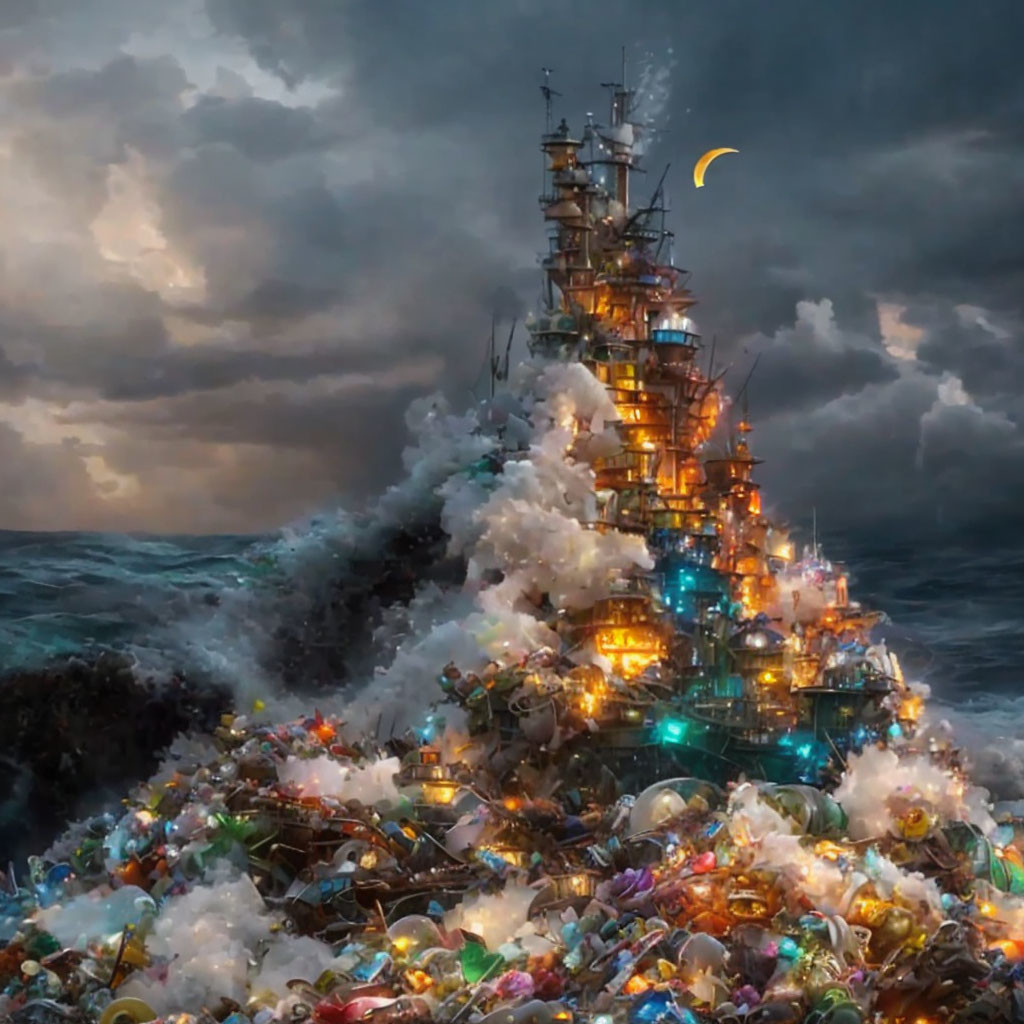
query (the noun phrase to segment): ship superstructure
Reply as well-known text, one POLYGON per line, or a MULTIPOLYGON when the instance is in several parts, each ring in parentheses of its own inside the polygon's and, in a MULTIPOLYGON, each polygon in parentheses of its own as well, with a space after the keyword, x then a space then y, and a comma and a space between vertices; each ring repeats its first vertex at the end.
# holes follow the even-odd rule
POLYGON ((569 642, 601 656, 579 700, 602 743, 635 760, 650 747, 667 748, 688 773, 721 778, 741 772, 816 782, 853 747, 912 728, 919 702, 909 693, 895 657, 871 639, 878 618, 849 600, 846 575, 819 555, 816 543, 797 559, 787 528, 764 513, 750 442, 751 426, 746 410, 728 430, 720 420, 732 410, 690 313, 696 300, 687 288, 688 274, 673 262, 673 234, 666 226, 665 174, 640 204, 633 194, 646 125, 634 121, 635 95, 624 82, 605 83, 611 99, 606 123, 590 118, 578 133, 564 119, 552 128, 550 86, 544 81, 549 123, 540 143, 547 164, 540 206, 549 229, 549 248, 543 259, 545 305, 528 323, 531 353, 553 360, 579 360, 605 385, 617 411, 621 450, 595 462, 598 517, 589 527, 641 534, 656 560, 655 572, 615 579, 611 596, 562 624, 569 642))

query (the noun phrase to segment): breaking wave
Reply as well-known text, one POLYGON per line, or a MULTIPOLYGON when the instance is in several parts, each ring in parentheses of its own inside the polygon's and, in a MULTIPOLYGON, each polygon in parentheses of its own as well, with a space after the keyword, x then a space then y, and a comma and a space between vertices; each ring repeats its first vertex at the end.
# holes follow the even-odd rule
MULTIPOLYGON (((450 659, 465 665, 499 655, 507 644, 529 648, 545 642, 544 625, 521 609, 532 592, 552 592, 561 606, 587 606, 606 570, 644 564, 646 550, 634 537, 581 530, 580 523, 593 518, 588 465, 563 460, 568 424, 579 415, 590 423, 592 455, 599 455, 613 411, 603 389, 581 366, 526 364, 511 391, 476 410, 456 415, 439 396, 416 401, 406 417, 412 441, 404 456, 405 477, 359 513, 343 510, 322 514, 268 537, 149 537, 88 534, 0 533, 0 639, 3 673, 35 686, 33 673, 70 657, 79 667, 112 651, 125 658, 133 675, 160 688, 184 677, 201 689, 224 691, 243 710, 258 701, 280 716, 308 707, 310 693, 323 705, 387 729, 401 728, 434 693, 433 676, 450 659), (521 455, 498 472, 497 451, 518 445, 521 455), (495 587, 495 569, 517 566, 495 587)), ((851 567, 858 597, 892 615, 885 641, 898 652, 909 676, 930 684, 934 712, 950 720, 971 751, 975 778, 1001 800, 1024 798, 1024 732, 1019 725, 1024 556, 1000 551, 981 557, 970 549, 902 546, 869 537, 825 537, 828 550, 851 567)), ((22 765, 11 762, 11 800, 26 787, 22 765)))

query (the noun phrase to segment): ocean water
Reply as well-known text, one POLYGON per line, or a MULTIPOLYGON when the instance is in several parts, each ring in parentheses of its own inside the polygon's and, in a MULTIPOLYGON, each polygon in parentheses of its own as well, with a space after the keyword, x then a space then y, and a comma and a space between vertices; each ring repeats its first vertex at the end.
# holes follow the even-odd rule
MULTIPOLYGON (((86 533, 39 533, 0 531, 0 672, 40 666, 48 657, 91 650, 141 645, 207 606, 212 607, 241 587, 257 592, 271 581, 276 538, 245 536, 134 536, 86 533)), ((984 705, 1024 692, 1024 550, 977 551, 965 548, 894 544, 881 549, 835 536, 822 545, 825 555, 841 560, 851 573, 851 597, 887 613, 892 622, 881 630, 900 649, 906 673, 929 683, 937 700, 951 703, 984 705)), ((266 615, 273 615, 273 594, 262 594, 266 615)))
POLYGON ((0 672, 34 668, 55 656, 113 648, 122 649, 145 639, 175 620, 183 620, 200 606, 216 604, 224 591, 259 579, 266 560, 257 538, 234 536, 192 537, 153 537, 87 533, 41 533, 0 531, 0 672))
POLYGON ((944 718, 953 725, 957 740, 969 754, 974 780, 988 788, 996 799, 1024 800, 1024 551, 1017 545, 987 546, 985 534, 975 536, 976 546, 937 543, 851 550, 849 562, 853 572, 855 594, 866 603, 885 610, 893 622, 887 629, 909 677, 926 682, 931 689, 930 713, 933 719, 944 718))
POLYGON ((851 572, 851 596, 868 606, 886 612, 892 623, 882 628, 900 650, 905 674, 928 683, 937 702, 966 712, 1010 706, 1024 690, 1024 550, 1017 548, 975 548, 937 542, 892 544, 885 547, 834 539, 828 553, 841 559, 851 572))
MULTIPOLYGON (((246 657, 246 638, 270 636, 306 581, 331 577, 329 561, 337 552, 294 533, 280 537, 155 537, 68 533, 0 532, 0 673, 37 667, 53 656, 110 649, 131 651, 147 666, 208 669, 211 656, 223 662, 246 657), (291 564, 288 586, 283 588, 277 564, 282 551, 302 549, 303 573, 297 577, 291 564)), ((936 713, 947 716, 975 748, 1019 743, 1013 764, 990 764, 990 774, 1018 773, 1024 796, 1024 550, 980 550, 952 545, 877 542, 837 536, 825 539, 824 552, 851 571, 851 595, 868 606, 885 611, 891 620, 880 630, 900 656, 907 676, 931 686, 936 713)))

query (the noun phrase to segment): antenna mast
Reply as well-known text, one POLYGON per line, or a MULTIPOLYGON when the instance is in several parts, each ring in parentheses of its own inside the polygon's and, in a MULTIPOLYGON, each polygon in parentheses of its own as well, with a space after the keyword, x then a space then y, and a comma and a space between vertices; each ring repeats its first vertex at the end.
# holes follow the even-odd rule
POLYGON ((513 319, 503 357, 496 354, 495 341, 495 322, 492 315, 492 326, 490 346, 490 365, 491 397, 494 397, 496 381, 504 381, 508 379, 510 359, 510 352, 518 320, 513 319))
MULTIPOLYGON (((544 76, 544 80, 540 87, 545 103, 545 140, 552 134, 552 103, 553 97, 562 95, 550 87, 550 79, 553 69, 548 67, 542 67, 542 72, 544 76)), ((548 163, 542 146, 541 158, 542 168, 541 203, 543 203, 548 195, 548 163)), ((547 288, 548 296, 547 307, 552 305, 550 278, 548 278, 547 288)))
POLYGON ((550 79, 553 69, 547 67, 543 67, 544 81, 540 88, 545 100, 545 134, 550 134, 552 126, 552 97, 562 95, 550 87, 550 79))
POLYGON ((745 393, 760 359, 760 353, 758 353, 737 396, 737 400, 743 397, 745 393))
POLYGON ((496 314, 492 312, 492 317, 489 348, 489 362, 490 396, 493 400, 495 393, 496 362, 495 351, 496 314))
POLYGON ((510 353, 515 332, 517 325, 517 319, 514 317, 506 345, 503 364, 498 372, 499 379, 504 381, 508 379, 509 373, 510 357, 510 353))

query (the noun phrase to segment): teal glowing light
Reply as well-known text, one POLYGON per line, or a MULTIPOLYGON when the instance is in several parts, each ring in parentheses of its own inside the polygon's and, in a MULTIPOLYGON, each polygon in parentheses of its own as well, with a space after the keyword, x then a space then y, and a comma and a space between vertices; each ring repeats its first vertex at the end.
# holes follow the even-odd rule
POLYGON ((798 944, 791 937, 785 937, 778 943, 778 953, 780 957, 790 960, 796 959, 800 952, 798 944))
POLYGON ((675 719, 664 719, 659 726, 659 738, 662 743, 680 743, 684 741, 686 735, 688 723, 675 719))
POLYGON ((798 756, 805 759, 810 758, 812 752, 812 748, 810 744, 804 744, 797 749, 798 756))
POLYGON ((888 734, 893 738, 899 738, 902 734, 902 729, 899 723, 895 722, 889 727, 888 734))

